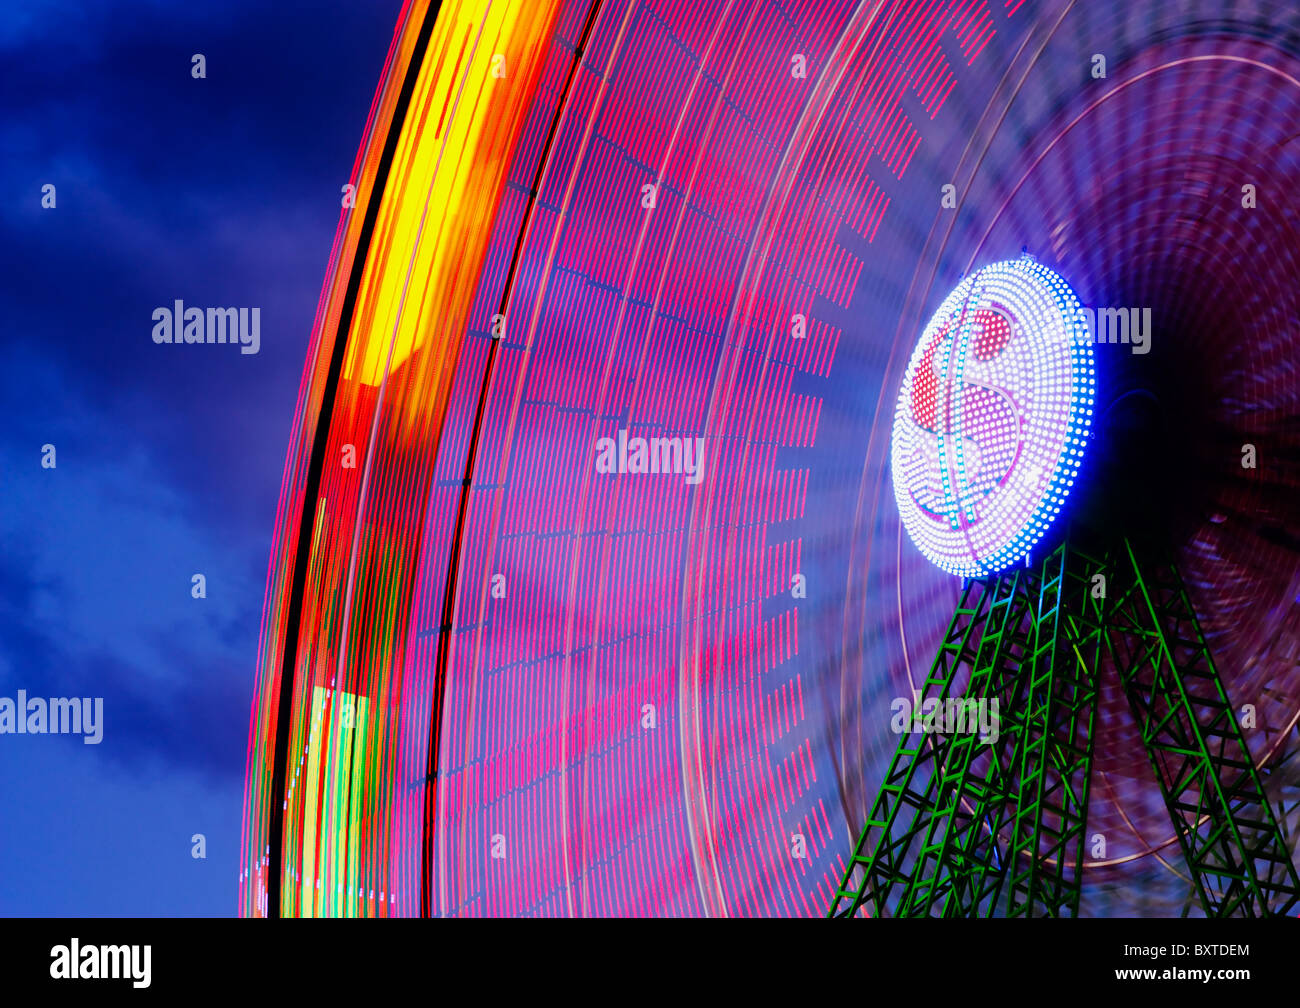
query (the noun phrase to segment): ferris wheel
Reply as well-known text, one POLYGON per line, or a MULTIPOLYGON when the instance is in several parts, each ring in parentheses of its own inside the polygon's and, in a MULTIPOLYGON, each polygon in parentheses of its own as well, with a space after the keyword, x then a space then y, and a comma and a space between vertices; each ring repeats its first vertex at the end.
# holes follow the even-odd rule
POLYGON ((1300 265, 1300 14, 1291 3, 983 0, 787 3, 758 0, 542 0, 532 3, 410 1, 403 9, 352 173, 307 358, 276 519, 248 753, 240 907, 250 915, 778 915, 1295 913, 1300 692, 1300 374, 1295 365, 1300 265))

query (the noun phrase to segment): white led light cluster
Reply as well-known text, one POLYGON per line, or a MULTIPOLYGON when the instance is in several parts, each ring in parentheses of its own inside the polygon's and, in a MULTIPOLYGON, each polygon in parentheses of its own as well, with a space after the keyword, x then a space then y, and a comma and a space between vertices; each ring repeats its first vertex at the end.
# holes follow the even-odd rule
POLYGON ((900 393, 891 439, 892 482, 903 525, 920 551, 937 566, 959 576, 981 576, 1019 563, 1049 530, 1074 485, 1088 437, 1095 393, 1094 363, 1088 329, 1079 300, 1060 276, 1028 257, 989 265, 966 279, 944 301, 926 327, 911 358, 900 393))

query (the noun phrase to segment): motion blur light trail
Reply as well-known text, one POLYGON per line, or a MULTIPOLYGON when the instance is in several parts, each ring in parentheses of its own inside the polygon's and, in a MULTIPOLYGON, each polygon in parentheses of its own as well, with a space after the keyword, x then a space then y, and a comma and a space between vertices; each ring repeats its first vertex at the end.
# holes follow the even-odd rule
POLYGON ((410 4, 397 35, 356 176, 356 205, 364 214, 347 214, 335 249, 335 269, 318 317, 318 336, 299 408, 297 440, 291 452, 267 602, 267 637, 250 753, 250 846, 265 851, 258 886, 272 857, 294 866, 280 876, 280 911, 305 915, 391 912, 398 894, 387 877, 393 844, 392 799, 403 764, 398 755, 401 656, 405 647, 419 537, 458 349, 469 322, 474 279, 486 257, 489 230, 506 184, 506 166, 543 68, 545 42, 554 30, 556 5, 484 3, 448 11, 437 21, 426 5, 410 4))
MULTIPOLYGON (((717 0, 578 0, 426 4, 403 10, 351 181, 308 356, 276 522, 248 759, 241 908, 246 915, 645 914, 821 915, 890 751, 889 703, 922 676, 958 589, 908 544, 894 512, 888 454, 897 392, 921 327, 963 275, 1029 248, 1092 305, 1151 305, 1157 322, 1151 355, 1095 347, 1106 388, 1142 391, 1109 417, 1155 395, 1191 454, 1207 453, 1196 482, 1177 472, 1167 514, 1234 697, 1258 705, 1263 729, 1248 739, 1259 762, 1280 761, 1296 722, 1295 658, 1300 621, 1295 456, 1296 207, 1286 199, 1300 184, 1296 11, 1276 4, 1041 3, 993 0, 717 0), (595 470, 598 440, 703 437, 704 477, 595 470), (1267 461, 1242 483, 1239 446, 1250 435, 1267 461), (1244 218, 1240 185, 1254 179, 1260 206, 1244 218), (1090 76, 1095 53, 1107 55, 1107 77, 1090 76)), ((1110 841, 1094 882, 1104 911, 1165 912, 1185 898, 1160 801, 1126 762, 1123 713, 1097 755, 1107 779, 1097 814, 1110 841)))

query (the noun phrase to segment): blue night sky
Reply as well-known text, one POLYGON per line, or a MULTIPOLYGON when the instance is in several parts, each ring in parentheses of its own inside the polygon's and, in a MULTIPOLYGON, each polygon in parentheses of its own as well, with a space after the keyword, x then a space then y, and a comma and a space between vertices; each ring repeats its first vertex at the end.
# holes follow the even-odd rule
POLYGON ((0 915, 221 915, 235 912, 244 760, 270 534, 297 390, 340 205, 398 13, 399 0, 323 0, 304 15, 289 5, 213 2, 105 4, 17 2, 0 9, 1 160, 4 339, 6 362, 0 381, 6 417, 0 437, 0 696, 103 696, 103 743, 86 746, 78 736, 0 735, 0 915), (245 356, 232 346, 157 346, 151 341, 152 311, 179 298, 192 305, 261 307, 261 352, 245 356), (207 860, 189 856, 194 832, 207 836, 207 860), (192 574, 206 575, 208 598, 191 599, 192 574), (207 79, 191 78, 191 55, 206 55, 207 79), (57 208, 41 209, 42 185, 57 186, 57 208), (41 445, 57 448, 57 469, 41 468, 41 445))

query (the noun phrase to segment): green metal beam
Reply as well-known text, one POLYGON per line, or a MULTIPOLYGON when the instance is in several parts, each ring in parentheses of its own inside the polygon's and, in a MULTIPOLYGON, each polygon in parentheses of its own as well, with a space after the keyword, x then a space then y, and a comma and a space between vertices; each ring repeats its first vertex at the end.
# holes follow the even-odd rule
POLYGON ((1300 907, 1300 881, 1177 571, 1168 559, 1144 560, 1127 540, 1109 555, 1093 556, 1065 542, 1037 566, 965 582, 919 700, 999 702, 1000 724, 997 742, 982 741, 973 730, 937 734, 915 721, 902 736, 830 908, 830 916, 1075 916, 1079 915, 1099 676, 1106 659, 1118 670, 1203 908, 1209 916, 1287 914, 1300 907))
POLYGON ((1019 771, 1020 791, 1012 834, 1012 848, 1007 907, 1007 916, 1078 916, 1087 809, 1095 732, 1098 657, 1101 651, 1104 598, 1104 563, 1065 544, 1047 559, 1034 627, 1035 647, 1029 669, 1030 695, 1019 771))
POLYGON ((1117 668, 1205 913, 1210 917, 1290 915, 1300 906, 1300 879, 1261 782, 1177 568, 1167 557, 1144 557, 1131 541, 1124 541, 1125 575, 1108 627, 1107 648, 1117 668))
MULTIPOLYGON (((828 916, 855 916, 861 908, 878 915, 886 915, 893 886, 909 877, 915 839, 924 828, 929 809, 934 805, 937 778, 933 768, 944 760, 933 735, 926 733, 915 719, 901 738, 883 783, 875 799, 828 916)), ((945 702, 952 693, 960 673, 972 661, 972 648, 977 648, 998 586, 993 580, 964 582, 960 598, 919 695, 922 701, 934 697, 945 702)))
MULTIPOLYGON (((959 735, 946 746, 946 759, 940 779, 940 798, 927 826, 926 839, 896 912, 900 916, 929 916, 936 907, 942 915, 965 914, 965 898, 969 895, 959 883, 974 869, 970 841, 995 808, 1005 805, 1012 791, 1009 777, 1018 735, 1000 723, 997 741, 991 744, 971 730, 959 735)), ((1000 580, 975 658, 967 698, 977 702, 998 700, 998 712, 1021 709, 1014 692, 1023 679, 1020 668, 1028 646, 1022 630, 1030 614, 1037 581, 1036 573, 1022 568, 1000 580)))

